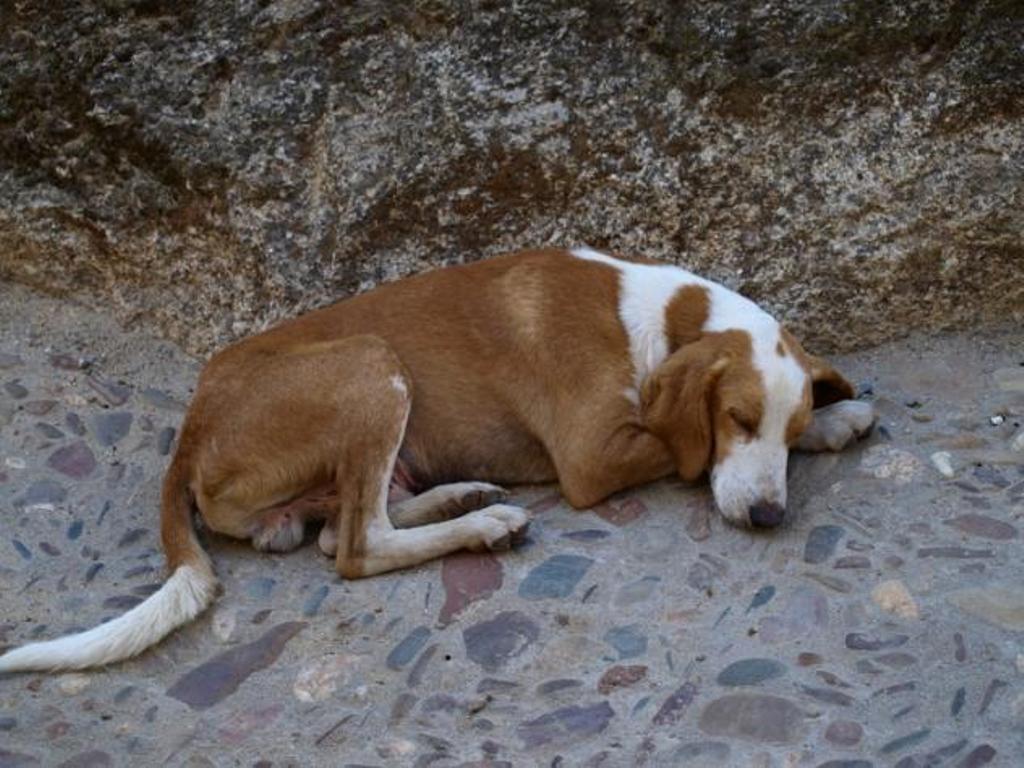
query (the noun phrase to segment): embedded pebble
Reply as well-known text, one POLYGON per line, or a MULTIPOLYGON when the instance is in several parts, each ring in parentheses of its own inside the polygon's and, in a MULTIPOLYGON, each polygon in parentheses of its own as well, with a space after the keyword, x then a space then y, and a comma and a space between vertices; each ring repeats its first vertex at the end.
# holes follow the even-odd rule
POLYGON ((61 483, 49 478, 46 478, 32 482, 22 495, 15 498, 14 503, 15 507, 32 507, 43 504, 48 505, 56 505, 62 503, 67 497, 67 490, 61 483))
POLYGON ((711 701, 701 712, 698 725, 701 731, 713 736, 735 738, 750 742, 783 745, 796 743, 802 736, 805 713, 789 700, 776 696, 749 694, 732 694, 711 701))
POLYGON ((909 452, 886 445, 875 445, 865 451, 861 460, 861 468, 878 479, 891 480, 898 484, 907 484, 916 480, 921 473, 922 465, 919 459, 909 452))
POLYGON ((175 428, 171 427, 164 427, 159 432, 157 436, 157 450, 159 455, 164 456, 168 455, 176 434, 175 428))
POLYGON ((863 739, 864 729, 860 724, 852 721, 844 720, 838 720, 830 723, 825 732, 825 739, 836 746, 845 747, 852 747, 858 744, 863 739))
POLYGON ((312 591, 303 604, 302 612, 305 617, 313 617, 319 612, 320 608, 329 592, 329 585, 323 584, 312 591))
POLYGON ((907 635, 898 634, 885 637, 874 637, 859 633, 850 633, 846 635, 845 641, 846 647, 852 650, 867 651, 875 651, 899 647, 905 644, 909 638, 907 635))
POLYGON ((955 528, 968 535, 983 538, 995 540, 1005 540, 1018 538, 1018 531, 1014 526, 1006 522, 982 514, 968 513, 945 521, 945 525, 955 528))
POLYGON ((916 603, 904 584, 898 580, 889 580, 879 583, 872 591, 872 600, 884 611, 895 614, 906 619, 919 619, 919 611, 916 603))
POLYGON ((390 669, 399 670, 409 663, 425 645, 430 636, 431 632, 428 627, 420 626, 409 632, 403 640, 391 650, 386 660, 386 666, 390 669))
POLYGON ((521 583, 518 592, 520 596, 529 600, 552 599, 567 597, 593 564, 593 560, 584 556, 560 554, 552 557, 534 568, 521 583))
POLYGON ((133 420, 133 414, 129 412, 102 412, 94 416, 93 425, 97 441, 104 447, 110 447, 115 445, 128 434, 133 420))
POLYGON ((603 639, 618 652, 618 659, 621 661, 642 655, 646 652, 648 641, 639 624, 632 624, 627 626, 613 627, 606 632, 603 639))
POLYGON ((273 664, 291 639, 307 625, 303 622, 287 622, 275 626, 253 642, 227 650, 186 673, 166 691, 167 695, 185 703, 195 710, 207 709, 234 693, 241 684, 252 674, 273 664))
POLYGON ((68 695, 77 695, 90 685, 91 679, 90 675, 79 673, 68 673, 60 676, 57 681, 58 686, 62 692, 68 695))
POLYGON ((967 588, 950 593, 947 597, 949 602, 964 612, 1007 630, 1014 631, 1024 631, 1024 596, 1019 589, 1008 589, 1001 587, 990 587, 988 588, 967 588))
POLYGON ((42 416, 50 412, 57 404, 55 400, 36 400, 25 403, 22 407, 28 413, 35 416, 42 416))
POLYGON ((804 549, 804 561, 811 564, 818 564, 826 561, 832 556, 838 543, 845 533, 844 528, 834 525, 822 525, 814 528, 809 532, 804 549))
POLYGON ((773 659, 751 658, 734 662, 720 672, 717 678, 719 684, 725 686, 741 686, 756 685, 768 680, 782 676, 786 671, 785 666, 773 659))
POLYGON ((14 399, 22 399, 28 396, 28 390, 17 381, 5 382, 4 387, 5 391, 14 399))
POLYGON ((955 476, 955 470, 952 463, 952 457, 950 453, 946 451, 940 451, 931 454, 930 459, 933 465, 939 472, 943 476, 947 478, 951 478, 955 476))
POLYGON ((337 690, 338 686, 346 684, 356 672, 361 662, 361 657, 347 654, 330 654, 303 667, 299 672, 292 686, 293 694, 301 702, 319 702, 327 699, 337 690))
POLYGON ((672 693, 663 703, 653 718, 652 723, 658 726, 670 725, 678 722, 684 717, 695 700, 698 693, 698 687, 693 682, 686 682, 672 693))
POLYGON ((614 601, 617 606, 625 607, 645 602, 654 594, 661 580, 659 576, 648 575, 620 587, 615 596, 614 601))
POLYGON ((456 553, 443 559, 441 569, 441 579, 445 592, 445 600, 440 610, 438 621, 443 625, 447 625, 470 604, 486 599, 502 587, 503 579, 503 568, 499 559, 493 553, 456 553))
POLYGON ((648 672, 648 667, 644 665, 615 665, 606 670, 598 681, 597 688, 598 692, 605 695, 616 689, 630 687, 646 677, 648 672))
POLYGON ((539 717, 522 723, 515 729, 526 750, 554 743, 562 745, 602 732, 615 714, 606 700, 589 706, 570 706, 555 710, 539 717))
POLYGON ((237 610, 232 607, 226 607, 218 606, 213 613, 211 624, 214 636, 222 643, 227 643, 233 640, 237 626, 237 610))
POLYGON ((109 406, 116 407, 121 405, 126 402, 131 392, 130 388, 124 385, 106 379, 96 374, 90 374, 86 380, 88 386, 102 398, 109 406))
POLYGON ((69 477, 79 480, 88 477, 96 468, 96 460, 92 451, 84 441, 78 441, 55 451, 47 460, 47 465, 53 469, 69 477))
POLYGON ((38 422, 35 426, 36 430, 44 437, 51 440, 56 440, 61 438, 65 435, 61 430, 51 425, 44 422, 38 422))
POLYGON ((506 611, 499 614, 492 619, 480 622, 465 629, 462 633, 467 655, 473 661, 488 671, 494 671, 501 668, 510 660, 523 654, 539 637, 539 628, 531 618, 518 611, 506 611))

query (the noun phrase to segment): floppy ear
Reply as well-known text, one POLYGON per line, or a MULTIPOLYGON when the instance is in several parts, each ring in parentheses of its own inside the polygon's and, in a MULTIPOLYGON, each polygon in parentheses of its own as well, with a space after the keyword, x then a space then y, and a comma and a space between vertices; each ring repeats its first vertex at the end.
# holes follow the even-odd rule
POLYGON ((667 444, 675 456, 679 474, 686 480, 695 480, 705 471, 710 463, 713 446, 713 432, 711 420, 711 397, 714 386, 727 361, 719 356, 714 344, 707 338, 677 350, 650 376, 643 386, 641 401, 644 420, 648 429, 667 444))
POLYGON ((795 355, 809 372, 812 380, 813 409, 817 409, 845 399, 854 399, 855 393, 853 386, 829 363, 822 358, 807 353, 799 342, 787 329, 783 328, 780 333, 791 353, 795 355))
POLYGON ((813 408, 817 409, 842 400, 854 399, 855 395, 854 389, 850 382, 825 360, 813 355, 807 355, 812 382, 813 408))

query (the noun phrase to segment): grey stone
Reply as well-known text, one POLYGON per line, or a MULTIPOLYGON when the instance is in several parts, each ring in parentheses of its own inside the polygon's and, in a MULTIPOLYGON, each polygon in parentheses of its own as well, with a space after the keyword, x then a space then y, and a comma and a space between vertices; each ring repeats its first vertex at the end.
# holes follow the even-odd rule
POLYGON ((35 426, 38 432, 46 438, 52 440, 56 440, 61 438, 65 435, 61 430, 45 422, 37 422, 35 426))
POLYGON ((947 599, 960 610, 1007 630, 1016 631, 1024 631, 1024 597, 1019 590, 995 586, 985 588, 969 588, 952 592, 947 599))
POLYGON ((699 718, 699 726, 702 731, 713 736, 739 739, 756 743, 777 744, 793 744, 799 740, 803 731, 804 712, 789 700, 775 696, 748 694, 732 694, 714 700, 705 707, 699 718))
POLYGON ((852 650, 865 651, 876 651, 899 647, 905 644, 909 639, 907 635, 898 634, 886 637, 874 637, 866 635, 862 633, 847 633, 845 640, 846 647, 852 650))
POLYGON ((25 398, 28 394, 28 389, 16 381, 12 381, 4 383, 4 389, 11 398, 18 400, 25 398))
POLYGON ((554 598, 563 598, 568 596, 593 563, 592 559, 579 555, 559 554, 549 558, 531 571, 520 585, 518 592, 521 597, 531 600, 554 598))
POLYGON ((864 729, 859 723, 846 720, 838 720, 830 723, 826 729, 825 733, 825 737, 827 741, 837 746, 844 747, 852 747, 858 744, 862 740, 864 733, 864 729))
POLYGON ((1004 540, 1017 538, 1018 532, 1014 526, 1003 521, 984 515, 970 513, 945 521, 945 524, 972 536, 996 540, 1004 540))
POLYGON ((38 504, 60 504, 67 498, 67 489, 60 483, 47 477, 33 482, 22 495, 15 498, 14 503, 16 507, 26 507, 38 504))
POLYGON ((129 412, 104 412, 98 414, 94 417, 93 424, 97 440, 102 446, 109 447, 115 445, 128 434, 133 420, 133 414, 129 412))
POLYGON ((804 555, 804 561, 813 564, 818 564, 824 562, 830 558, 834 552, 838 543, 845 532, 843 528, 833 525, 824 525, 813 528, 809 533, 805 544, 804 555))
POLYGON ((721 671, 716 679, 720 685, 732 687, 737 686, 755 685, 782 676, 786 670, 784 665, 774 659, 752 658, 734 662, 721 671))
POLYGON ((388 655, 386 661, 386 667, 395 670, 401 669, 413 659, 425 645, 431 634, 430 629, 424 625, 412 630, 388 655))
POLYGON ((196 710, 207 709, 232 694, 252 674, 273 664, 289 641, 307 625, 303 622, 287 622, 275 626, 255 641, 223 652, 185 674, 167 690, 167 695, 179 700, 196 710))
POLYGON ((632 624, 627 626, 613 627, 606 632, 603 639, 617 651, 619 660, 624 660, 643 655, 647 650, 648 639, 639 624, 632 624))
POLYGON ((615 713, 606 700, 589 706, 570 706, 555 710, 519 725, 515 731, 527 749, 554 743, 564 744, 602 732, 615 713))
POLYGON ((499 614, 492 619, 480 622, 463 630, 463 639, 467 654, 470 659, 488 671, 494 671, 504 666, 508 660, 519 656, 536 641, 539 635, 539 630, 535 622, 523 613, 515 611, 506 611, 499 614))
POLYGON ((170 451, 176 432, 175 428, 171 427, 164 427, 159 432, 157 436, 157 447, 159 455, 164 456, 168 455, 170 451))
POLYGON ((878 750, 882 755, 894 754, 903 750, 917 745, 925 740, 931 735, 931 728, 925 728, 900 737, 887 742, 878 750))

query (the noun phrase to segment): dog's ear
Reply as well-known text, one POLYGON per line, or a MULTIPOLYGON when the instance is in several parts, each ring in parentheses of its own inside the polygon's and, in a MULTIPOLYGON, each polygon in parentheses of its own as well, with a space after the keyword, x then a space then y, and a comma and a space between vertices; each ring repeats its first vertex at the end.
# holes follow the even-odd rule
POLYGON ((845 399, 853 399, 855 395, 855 390, 848 380, 837 371, 832 365, 822 358, 807 353, 799 342, 787 329, 783 328, 781 332, 784 341, 789 350, 809 372, 812 383, 813 408, 817 409, 845 399))
POLYGON ((843 376, 829 363, 823 359, 813 355, 807 355, 812 383, 813 408, 817 409, 842 400, 855 399, 855 390, 848 380, 843 376))
POLYGON ((713 425, 711 421, 712 395, 719 376, 729 361, 720 355, 717 345, 710 339, 706 338, 681 348, 671 355, 645 382, 641 396, 642 410, 646 427, 665 442, 674 454, 680 476, 687 480, 697 479, 709 466, 714 443, 713 425))

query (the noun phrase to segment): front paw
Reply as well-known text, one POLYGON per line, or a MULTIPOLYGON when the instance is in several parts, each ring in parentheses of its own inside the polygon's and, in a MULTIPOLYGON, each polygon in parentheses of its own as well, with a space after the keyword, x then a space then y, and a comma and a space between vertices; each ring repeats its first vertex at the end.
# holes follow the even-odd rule
POLYGON ((798 450, 813 452, 833 451, 837 453, 870 433, 877 420, 877 414, 872 404, 855 400, 843 400, 813 411, 811 423, 798 440, 795 446, 798 450))

